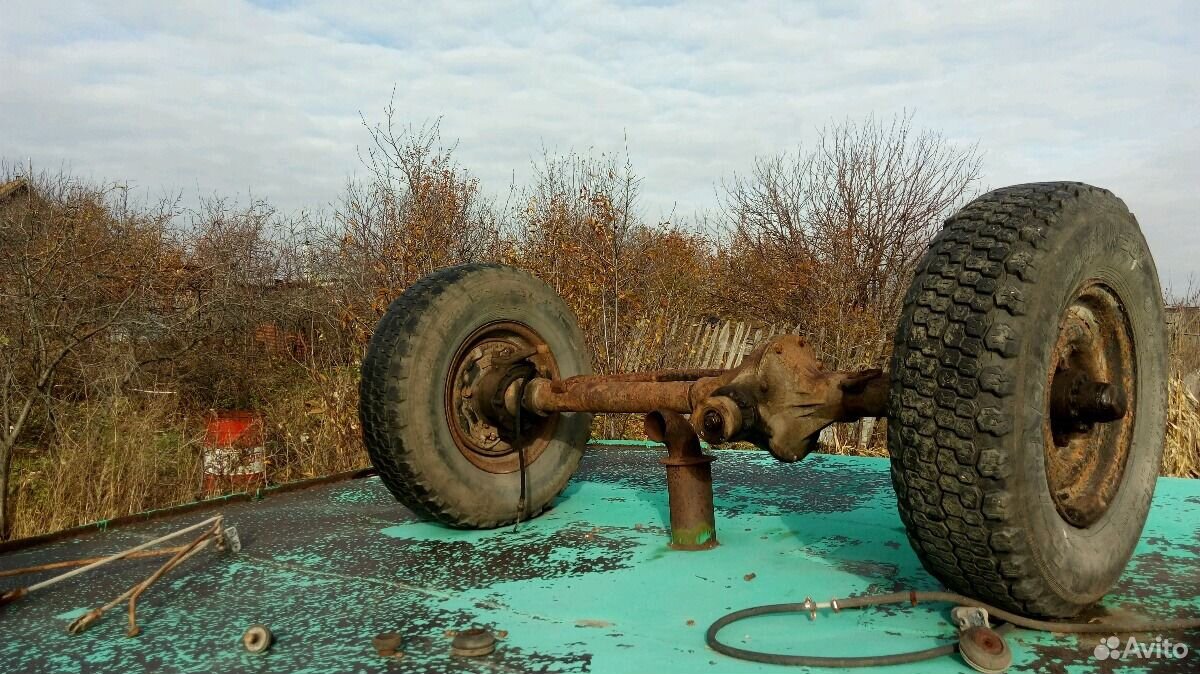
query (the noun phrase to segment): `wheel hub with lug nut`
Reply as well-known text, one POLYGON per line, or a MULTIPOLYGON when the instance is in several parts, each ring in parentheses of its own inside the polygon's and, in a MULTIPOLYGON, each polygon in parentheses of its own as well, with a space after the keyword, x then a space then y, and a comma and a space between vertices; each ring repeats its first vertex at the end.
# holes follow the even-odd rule
POLYGON ((457 349, 447 375, 445 405, 447 422, 456 445, 466 458, 481 469, 495 473, 511 473, 520 468, 517 446, 523 446, 527 465, 535 461, 544 449, 553 433, 558 415, 544 417, 520 411, 520 396, 525 382, 535 377, 558 378, 557 364, 544 340, 530 327, 514 321, 501 321, 487 324, 474 331, 457 349))
POLYGON ((1089 281, 1079 290, 1061 320, 1047 382, 1048 400, 1043 430, 1046 474, 1051 496, 1061 517, 1074 527, 1085 528, 1100 519, 1114 499, 1123 477, 1132 439, 1136 398, 1136 362, 1133 355, 1132 330, 1123 306, 1113 290, 1099 281, 1089 281))

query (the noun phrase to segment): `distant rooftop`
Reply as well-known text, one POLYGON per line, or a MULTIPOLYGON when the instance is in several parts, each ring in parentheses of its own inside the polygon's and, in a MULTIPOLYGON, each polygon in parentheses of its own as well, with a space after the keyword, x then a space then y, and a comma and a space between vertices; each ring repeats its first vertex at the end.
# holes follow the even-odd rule
POLYGON ((15 179, 7 182, 0 183, 0 204, 5 201, 29 190, 29 185, 27 181, 23 179, 15 179))

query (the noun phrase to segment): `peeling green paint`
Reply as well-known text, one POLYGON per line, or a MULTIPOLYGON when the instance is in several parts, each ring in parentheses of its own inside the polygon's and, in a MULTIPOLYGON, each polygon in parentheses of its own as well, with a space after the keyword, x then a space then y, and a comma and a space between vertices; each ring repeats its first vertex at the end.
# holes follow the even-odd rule
MULTIPOLYGON (((417 521, 391 500, 377 478, 357 480, 222 508, 246 545, 237 557, 201 556, 148 592, 138 608, 143 635, 126 639, 123 613, 119 608, 81 636, 67 636, 64 625, 77 614, 118 594, 156 565, 139 560, 0 609, 2 671, 41 672, 124 671, 187 672, 516 672, 777 672, 789 670, 731 660, 706 649, 702 636, 707 625, 724 613, 747 606, 907 588, 936 589, 908 547, 882 460, 820 456, 789 466, 752 452, 718 452, 714 470, 719 547, 697 553, 669 549, 669 517, 658 451, 609 448, 589 452, 579 475, 551 511, 514 529, 466 532, 417 521), (477 624, 508 631, 494 655, 478 660, 450 659, 445 631, 477 624), (251 623, 267 623, 277 635, 277 645, 263 657, 244 653, 237 640, 251 623), (406 657, 397 661, 374 656, 369 639, 382 630, 402 633, 406 657)), ((1199 481, 1161 480, 1138 553, 1106 608, 1166 617, 1200 609, 1199 481)), ((722 636, 735 645, 782 652, 840 655, 892 652, 934 646, 952 636, 947 607, 888 607, 830 615, 762 617, 729 628, 722 636)), ((1045 673, 1115 671, 1118 664, 1093 662, 1094 640, 1019 631, 1011 639, 1017 670, 1045 673)), ((110 551, 204 518, 207 513, 192 513, 161 522, 141 524, 0 557, 1 567, 110 551)), ((965 672, 957 658, 883 670, 892 673, 965 672)), ((1151 663, 1148 672, 1199 671, 1198 660, 1187 663, 1151 663)))
POLYGON ((671 541, 672 545, 687 548, 692 548, 704 546, 710 542, 714 542, 715 532, 713 528, 706 525, 700 525, 694 528, 678 529, 671 529, 671 541))

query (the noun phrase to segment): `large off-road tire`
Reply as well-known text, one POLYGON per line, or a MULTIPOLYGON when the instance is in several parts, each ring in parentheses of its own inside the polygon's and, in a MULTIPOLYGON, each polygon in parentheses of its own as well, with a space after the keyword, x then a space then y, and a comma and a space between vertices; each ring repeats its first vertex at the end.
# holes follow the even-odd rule
POLYGON ((544 418, 525 414, 518 437, 476 415, 472 390, 490 363, 507 353, 541 347, 525 364, 536 369, 533 375, 560 378, 591 373, 587 348, 573 313, 550 287, 525 272, 495 264, 469 264, 438 270, 409 288, 391 304, 373 334, 362 367, 360 414, 366 449, 384 484, 396 498, 420 516, 460 528, 492 528, 537 515, 561 492, 577 467, 590 432, 590 415, 563 413, 544 418), (525 511, 520 512, 521 474, 517 443, 524 444, 527 481, 525 511))
POLYGON ((892 476, 908 538, 926 568, 951 589, 1028 615, 1073 616, 1109 592, 1131 557, 1147 516, 1163 452, 1168 369, 1161 294, 1155 267, 1138 224, 1123 202, 1107 191, 1079 183, 1046 183, 1006 187, 978 197, 947 221, 921 261, 904 303, 894 344, 888 426, 892 476), (1126 414, 1115 420, 1079 425, 1051 407, 1081 372, 1127 399, 1126 414))

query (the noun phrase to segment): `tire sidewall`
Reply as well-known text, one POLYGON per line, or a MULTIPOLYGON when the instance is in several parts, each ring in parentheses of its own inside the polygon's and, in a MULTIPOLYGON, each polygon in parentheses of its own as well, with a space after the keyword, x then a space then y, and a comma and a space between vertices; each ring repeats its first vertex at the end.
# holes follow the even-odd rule
MULTIPOLYGON (((584 339, 570 310, 551 288, 535 277, 512 268, 489 266, 470 271, 437 297, 417 317, 417 325, 406 328, 413 334, 407 354, 386 353, 387 371, 406 378, 403 395, 393 395, 386 411, 400 434, 408 466, 422 484, 437 485, 434 497, 477 527, 500 526, 517 518, 520 495, 520 472, 491 473, 476 466, 464 456, 455 443, 446 418, 445 401, 447 376, 457 349, 473 332, 490 323, 517 320, 541 335, 557 363, 560 378, 592 372, 584 339)), ((527 513, 536 514, 562 490, 578 465, 590 432, 590 414, 560 413, 553 435, 544 450, 527 468, 527 513)), ((385 320, 410 322, 414 317, 390 312, 385 320)))
POLYGON ((1059 222, 1047 233, 1049 246, 1041 255, 1042 267, 1033 297, 1028 297, 1030 334, 1025 335, 1017 362, 1004 364, 1017 372, 1018 400, 1025 400, 1025 408, 1012 410, 1016 421, 1007 451, 1015 458, 1010 487, 1016 495, 1020 524, 1029 550, 1044 579, 1064 601, 1081 605, 1095 602, 1109 590, 1131 558, 1148 512, 1161 462, 1164 434, 1167 368, 1160 291, 1151 257, 1136 222, 1120 202, 1112 196, 1086 195, 1065 209, 1059 222), (1123 304, 1132 333, 1137 393, 1132 411, 1135 416, 1131 445, 1118 491, 1105 513, 1087 528, 1074 527, 1060 516, 1052 498, 1046 472, 1043 425, 1048 404, 1048 379, 1060 321, 1082 285, 1095 279, 1112 289, 1123 304))

